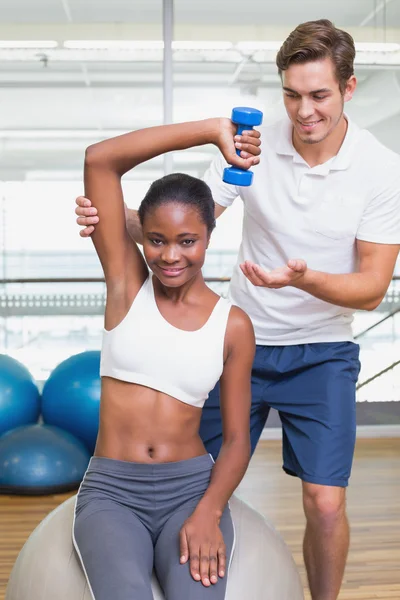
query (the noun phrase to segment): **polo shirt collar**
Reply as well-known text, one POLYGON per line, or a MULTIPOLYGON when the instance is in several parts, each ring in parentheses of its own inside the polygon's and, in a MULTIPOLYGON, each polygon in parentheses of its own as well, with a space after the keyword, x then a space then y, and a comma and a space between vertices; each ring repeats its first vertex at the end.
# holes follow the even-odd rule
MULTIPOLYGON (((351 121, 347 114, 345 115, 348 125, 344 141, 337 155, 333 157, 324 163, 313 168, 313 171, 325 174, 332 170, 344 170, 350 167, 356 139, 358 135, 359 129, 357 125, 351 121)), ((304 160, 295 149, 292 142, 292 137, 293 127, 291 121, 286 117, 281 123, 280 133, 276 142, 276 152, 279 154, 293 157, 293 162, 306 164, 304 160)))

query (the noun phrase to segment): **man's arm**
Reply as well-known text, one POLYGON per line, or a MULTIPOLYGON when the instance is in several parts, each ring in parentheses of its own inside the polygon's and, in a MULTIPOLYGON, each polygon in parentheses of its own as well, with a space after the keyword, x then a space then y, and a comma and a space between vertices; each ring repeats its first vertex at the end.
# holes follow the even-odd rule
POLYGON ((135 240, 137 244, 143 244, 143 238, 142 229, 137 210, 133 209, 129 209, 125 206, 126 227, 130 236, 135 240))
POLYGON ((295 286, 326 302, 345 307, 362 310, 374 310, 382 301, 390 284, 400 247, 399 245, 388 245, 361 241, 357 241, 357 248, 359 259, 359 267, 358 272, 349 274, 332 274, 308 270, 295 286))
POLYGON ((305 291, 322 300, 339 306, 362 310, 374 310, 383 299, 390 284, 400 247, 396 244, 381 244, 357 240, 357 249, 359 260, 358 272, 346 274, 332 274, 308 269, 305 261, 297 259, 290 260, 287 265, 269 272, 263 271, 259 266, 247 261, 241 267, 242 271, 254 285, 269 288, 278 289, 289 285, 305 291))

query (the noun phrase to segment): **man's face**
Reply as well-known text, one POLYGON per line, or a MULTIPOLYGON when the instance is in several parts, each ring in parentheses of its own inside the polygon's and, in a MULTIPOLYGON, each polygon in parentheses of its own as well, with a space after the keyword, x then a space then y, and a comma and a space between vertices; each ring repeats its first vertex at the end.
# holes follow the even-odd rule
POLYGON ((334 69, 334 65, 330 57, 322 60, 292 65, 282 73, 282 79, 285 107, 294 128, 294 141, 309 144, 315 144, 324 141, 336 127, 342 118, 344 102, 350 100, 356 85, 356 80, 354 76, 349 79, 343 94, 341 93, 334 69))

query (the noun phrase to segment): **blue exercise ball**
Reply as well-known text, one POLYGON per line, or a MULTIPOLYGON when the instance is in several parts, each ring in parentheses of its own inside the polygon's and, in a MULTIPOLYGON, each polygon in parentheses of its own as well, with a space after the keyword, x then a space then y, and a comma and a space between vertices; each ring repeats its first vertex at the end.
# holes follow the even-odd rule
POLYGON ((25 424, 36 423, 39 417, 40 409, 40 395, 38 389, 32 376, 25 366, 15 359, 7 355, 0 354, 0 435, 12 429, 25 424))
POLYGON ((0 439, 0 489, 2 493, 27 494, 31 495, 63 492, 78 488, 82 480, 90 459, 90 455, 83 443, 64 430, 51 426, 37 424, 19 427, 4 434, 0 439))
POLYGON ((63 428, 71 433, 84 442, 89 451, 93 454, 98 431, 101 382, 99 373, 100 367, 100 351, 87 351, 70 357, 57 366, 50 375, 43 388, 42 395, 42 415, 45 423, 63 428))

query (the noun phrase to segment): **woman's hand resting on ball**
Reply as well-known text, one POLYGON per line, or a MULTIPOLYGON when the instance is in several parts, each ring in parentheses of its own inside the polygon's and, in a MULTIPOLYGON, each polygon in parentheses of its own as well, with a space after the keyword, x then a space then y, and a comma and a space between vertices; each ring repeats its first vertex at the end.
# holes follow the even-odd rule
POLYGON ((190 572, 193 579, 202 583, 206 587, 217 583, 219 577, 224 577, 226 570, 226 548, 222 533, 219 526, 219 519, 215 516, 197 509, 185 522, 180 531, 180 560, 181 564, 189 563, 190 572))

